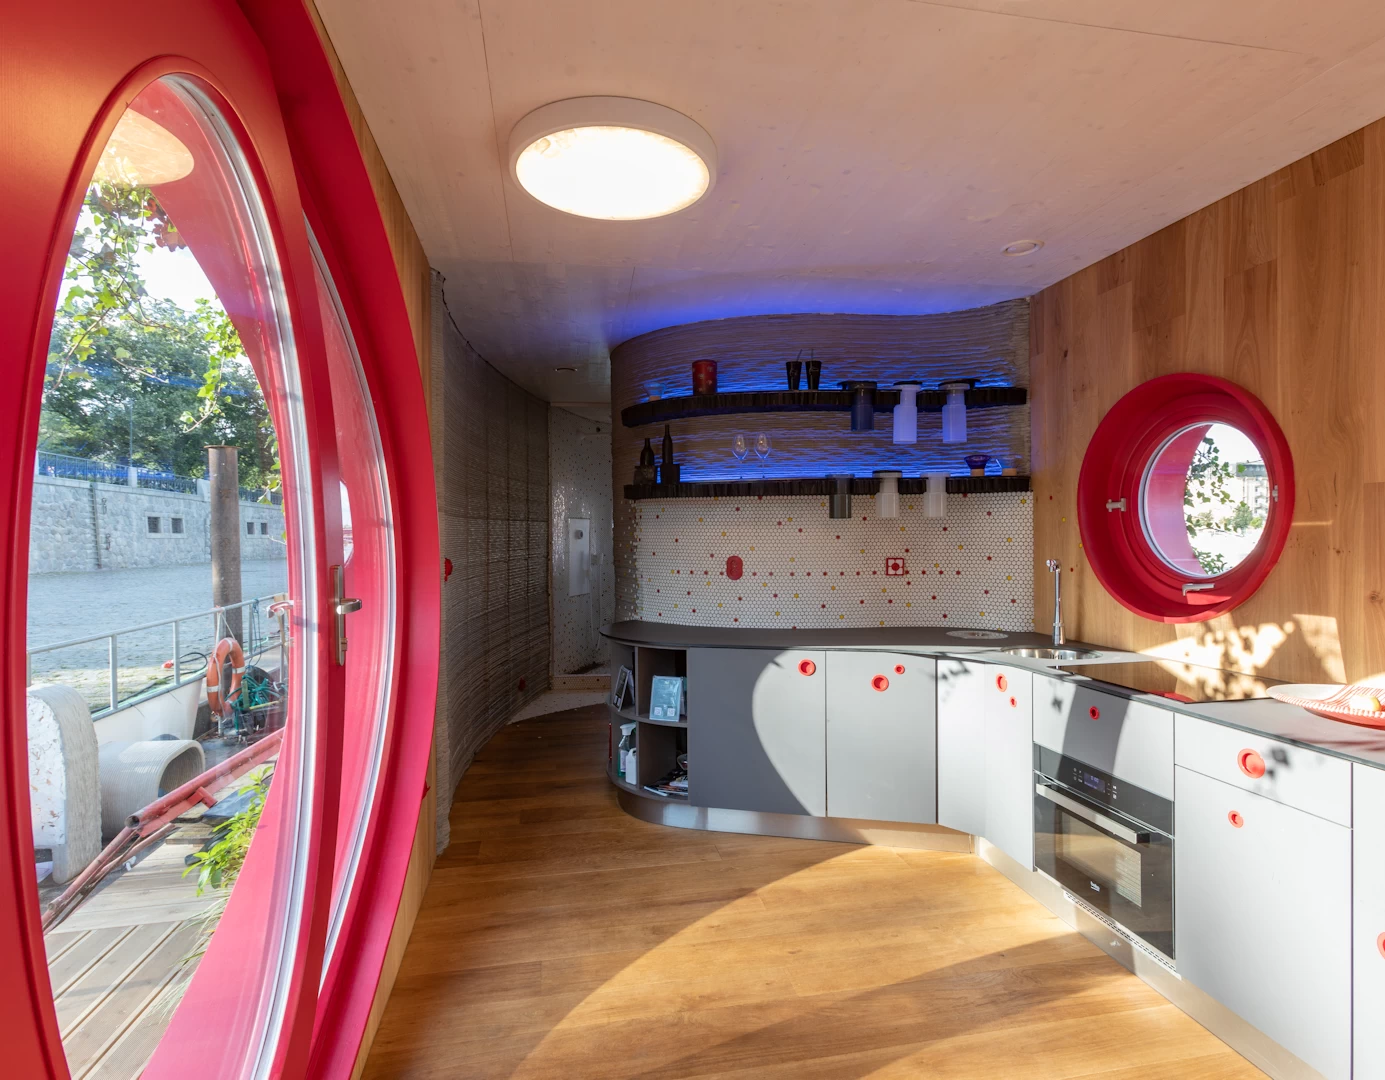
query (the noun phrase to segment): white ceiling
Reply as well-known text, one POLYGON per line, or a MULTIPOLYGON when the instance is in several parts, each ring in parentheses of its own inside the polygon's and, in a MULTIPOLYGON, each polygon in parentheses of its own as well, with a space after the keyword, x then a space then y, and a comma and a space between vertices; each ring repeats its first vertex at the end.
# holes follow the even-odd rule
POLYGON ((775 312, 927 313, 1029 294, 1385 114, 1385 2, 1374 0, 565 0, 317 0, 324 21, 433 265, 446 275, 446 298, 459 327, 484 356, 535 393, 560 403, 608 400, 608 349, 647 330, 705 318, 775 312), (589 222, 538 205, 509 180, 502 165, 510 129, 529 110, 553 100, 588 94, 645 98, 684 112, 712 133, 721 160, 712 195, 681 214, 648 222, 589 222), (1047 245, 1029 258, 1003 258, 1003 244, 1032 236, 1047 245))

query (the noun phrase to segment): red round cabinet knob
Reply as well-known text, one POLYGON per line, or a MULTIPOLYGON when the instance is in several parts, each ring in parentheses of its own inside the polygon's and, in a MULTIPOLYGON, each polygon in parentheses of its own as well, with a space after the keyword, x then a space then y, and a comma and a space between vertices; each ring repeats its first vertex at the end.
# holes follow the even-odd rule
POLYGON ((995 683, 998 690, 1004 692, 1008 690, 1008 680, 1004 674, 1000 674, 996 676, 995 683))
POLYGON ((1009 703, 1012 708, 1017 708, 1017 700, 1014 696, 1009 699, 1009 703))
POLYGON ((1384 959, 1385 957, 1385 932, 1383 932, 1377 936, 1376 943, 1378 951, 1384 959))
POLYGON ((874 690, 882 692, 888 689, 889 683, 887 677, 881 674, 877 674, 872 678, 871 683, 874 690))
POLYGON ((1095 706, 1091 706, 1088 711, 1090 719, 1095 720, 1099 720, 1101 715, 1099 708, 1095 706))
POLYGON ((905 673, 905 667, 901 664, 897 664, 894 668, 895 674, 901 674, 905 673))
POLYGON ((804 659, 798 664, 798 669, 803 676, 811 676, 815 674, 816 670, 816 666, 815 662, 809 659, 804 659))
POLYGON ((1233 810, 1228 813, 1228 820, 1233 827, 1240 828, 1244 826, 1244 818, 1240 812, 1233 810))
POLYGON ((1266 768, 1264 760, 1260 754, 1252 749, 1242 749, 1238 755, 1237 761, 1239 769, 1247 776, 1253 778, 1262 778, 1266 772, 1266 768))

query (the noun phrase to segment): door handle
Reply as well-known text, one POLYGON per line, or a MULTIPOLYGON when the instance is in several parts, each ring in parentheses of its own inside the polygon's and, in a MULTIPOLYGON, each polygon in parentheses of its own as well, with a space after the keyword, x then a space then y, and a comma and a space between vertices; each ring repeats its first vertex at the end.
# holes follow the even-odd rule
POLYGON ((1149 842, 1150 837, 1148 833, 1141 834, 1111 818, 1090 809, 1079 802, 1041 783, 1036 783, 1036 793, 1040 796, 1060 807, 1077 817, 1133 845, 1149 842))
POLYGON ((333 593, 332 600, 336 661, 339 666, 344 665, 348 646, 348 639, 346 631, 346 616, 361 609, 363 600, 345 596, 344 569, 339 565, 333 565, 331 569, 333 593))

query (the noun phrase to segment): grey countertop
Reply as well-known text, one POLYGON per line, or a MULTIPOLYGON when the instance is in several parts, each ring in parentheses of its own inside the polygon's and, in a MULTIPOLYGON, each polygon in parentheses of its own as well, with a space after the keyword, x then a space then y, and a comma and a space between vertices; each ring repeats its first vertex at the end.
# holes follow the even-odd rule
MULTIPOLYGON (((1049 636, 1035 633, 1009 633, 1002 639, 977 640, 951 636, 956 631, 935 627, 902 627, 823 629, 783 629, 704 627, 624 620, 605 627, 602 635, 628 645, 671 648, 880 649, 1003 663, 1055 678, 1087 680, 1080 676, 1056 670, 1057 662, 1011 656, 998 650, 1010 647, 1042 647, 1052 645, 1049 636)), ((1156 704, 1173 711, 1385 770, 1385 731, 1336 722, 1272 699, 1264 699, 1190 704, 1127 690, 1094 680, 1097 689, 1156 704)), ((1088 661, 1098 663, 1148 661, 1154 657, 1072 641, 1068 646, 1100 651, 1088 661)))
POLYGON ((691 626, 640 621, 622 621, 603 627, 602 635, 629 645, 677 648, 712 648, 884 649, 967 655, 978 650, 1012 646, 1041 647, 1052 644, 1048 636, 1035 633, 1005 633, 1002 637, 976 641, 951 635, 971 632, 970 628, 910 627, 795 629, 691 626))

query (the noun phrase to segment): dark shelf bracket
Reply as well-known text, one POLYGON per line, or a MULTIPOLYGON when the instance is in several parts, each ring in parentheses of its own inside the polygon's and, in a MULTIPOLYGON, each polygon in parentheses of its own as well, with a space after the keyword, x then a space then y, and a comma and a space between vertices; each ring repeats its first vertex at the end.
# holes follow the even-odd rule
MULTIPOLYGON (((624 486, 624 497, 628 500, 695 498, 754 498, 770 496, 799 496, 822 497, 832 494, 833 482, 825 478, 684 482, 676 484, 630 485, 624 486)), ((1025 492, 1031 491, 1031 478, 1027 476, 990 475, 976 477, 966 476, 948 477, 946 491, 950 494, 979 494, 1025 492)), ((912 496, 924 494, 927 488, 926 478, 900 478, 898 484, 900 495, 912 496)), ((873 478, 855 478, 852 482, 852 495, 867 496, 878 494, 879 481, 873 478)))
MULTIPOLYGON (((697 417, 775 412, 850 412, 853 393, 844 390, 786 391, 736 392, 661 398, 632 405, 622 410, 621 421, 625 427, 635 427, 697 417)), ((966 392, 967 409, 1019 406, 1027 405, 1027 389, 1023 387, 977 387, 966 392)), ((947 397, 946 391, 922 389, 917 396, 917 407, 924 412, 941 412, 947 397)), ((898 390, 881 388, 875 392, 875 412, 890 412, 899 402, 900 396, 898 390)))

